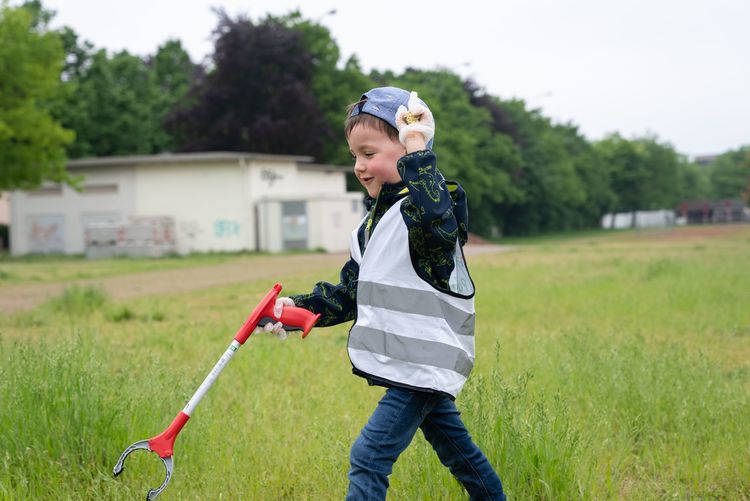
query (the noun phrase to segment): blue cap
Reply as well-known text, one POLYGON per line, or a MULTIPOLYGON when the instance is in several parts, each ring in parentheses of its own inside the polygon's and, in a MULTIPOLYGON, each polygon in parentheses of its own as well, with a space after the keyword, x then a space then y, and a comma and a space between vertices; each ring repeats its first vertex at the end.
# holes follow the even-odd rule
MULTIPOLYGON (((396 112, 400 106, 408 107, 410 92, 396 87, 379 87, 370 90, 363 94, 360 99, 361 103, 354 107, 349 117, 353 117, 362 113, 367 113, 383 120, 397 130, 395 120, 396 112)), ((426 144, 427 149, 432 149, 434 138, 426 144)), ((424 106, 429 109, 425 102, 418 97, 419 102, 424 106)))

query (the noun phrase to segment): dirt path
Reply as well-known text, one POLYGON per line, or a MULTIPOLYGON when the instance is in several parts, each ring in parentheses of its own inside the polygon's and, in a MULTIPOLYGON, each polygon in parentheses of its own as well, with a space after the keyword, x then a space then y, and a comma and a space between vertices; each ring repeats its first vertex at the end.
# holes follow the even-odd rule
MULTIPOLYGON (((136 273, 127 275, 53 283, 13 286, 0 289, 0 312, 7 313, 31 309, 42 303, 49 298, 58 295, 67 287, 74 285, 95 285, 100 287, 113 299, 122 299, 140 296, 178 293, 262 279, 273 281, 279 280, 285 276, 291 276, 308 273, 330 274, 332 270, 338 270, 349 256, 343 253, 331 254, 308 254, 259 257, 246 261, 237 261, 215 265, 182 269, 136 273)), ((487 245, 466 245, 465 254, 469 256, 492 252, 501 252, 511 249, 507 246, 487 245)))
POLYGON ((674 228, 656 229, 644 229, 638 232, 632 233, 630 237, 636 239, 646 239, 668 241, 679 241, 711 239, 729 237, 749 232, 750 228, 747 224, 725 224, 723 225, 705 225, 674 228))

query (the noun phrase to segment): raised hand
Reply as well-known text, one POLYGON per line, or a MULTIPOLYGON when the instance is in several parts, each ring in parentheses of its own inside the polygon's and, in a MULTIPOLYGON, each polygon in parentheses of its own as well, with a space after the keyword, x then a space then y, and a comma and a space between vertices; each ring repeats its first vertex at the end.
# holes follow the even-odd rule
POLYGON ((431 112, 424 103, 418 97, 417 92, 411 91, 407 105, 409 107, 399 106, 395 118, 396 125, 399 132, 399 139, 401 143, 408 147, 407 142, 414 139, 416 134, 421 134, 426 145, 434 136, 435 132, 435 125, 434 118, 431 112))

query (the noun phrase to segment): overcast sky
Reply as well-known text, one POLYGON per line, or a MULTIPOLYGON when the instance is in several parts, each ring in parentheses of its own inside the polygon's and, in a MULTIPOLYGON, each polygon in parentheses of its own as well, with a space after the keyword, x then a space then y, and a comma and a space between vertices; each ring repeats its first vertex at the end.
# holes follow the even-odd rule
POLYGON ((210 35, 218 20, 211 7, 223 7, 232 16, 243 13, 256 20, 268 13, 283 14, 295 9, 329 28, 345 58, 356 53, 364 69, 388 69, 398 72, 409 66, 424 69, 449 68, 465 77, 472 76, 487 92, 504 98, 521 97, 557 122, 573 122, 592 141, 614 130, 627 137, 653 133, 687 155, 718 153, 750 142, 750 0, 502 0, 462 0, 458 1, 386 0, 363 2, 336 0, 255 0, 43 0, 44 6, 58 12, 52 26, 68 25, 96 46, 114 51, 125 49, 139 55, 152 54, 166 39, 179 38, 196 63, 211 55, 210 35))

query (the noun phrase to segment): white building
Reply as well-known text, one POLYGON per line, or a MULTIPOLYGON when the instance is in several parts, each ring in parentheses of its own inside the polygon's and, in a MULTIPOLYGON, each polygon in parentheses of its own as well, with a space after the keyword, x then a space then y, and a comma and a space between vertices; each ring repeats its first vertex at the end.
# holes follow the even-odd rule
POLYGON ((0 225, 8 225, 10 221, 9 193, 0 192, 0 225))
POLYGON ((637 228, 657 228, 674 226, 676 224, 683 224, 676 217, 675 211, 666 209, 661 210, 626 212, 622 213, 606 214, 601 218, 601 227, 604 229, 627 229, 632 227, 637 228))
POLYGON ((15 255, 37 252, 57 252, 79 254, 84 252, 84 229, 90 223, 127 222, 130 218, 164 216, 173 218, 177 253, 184 254, 191 252, 257 250, 273 252, 299 248, 341 251, 348 249, 350 232, 363 215, 362 193, 346 192, 346 167, 314 164, 309 157, 223 152, 213 152, 83 159, 71 161, 67 166, 70 173, 84 178, 79 192, 65 185, 49 184, 30 192, 15 191, 11 195, 11 253, 15 255))

